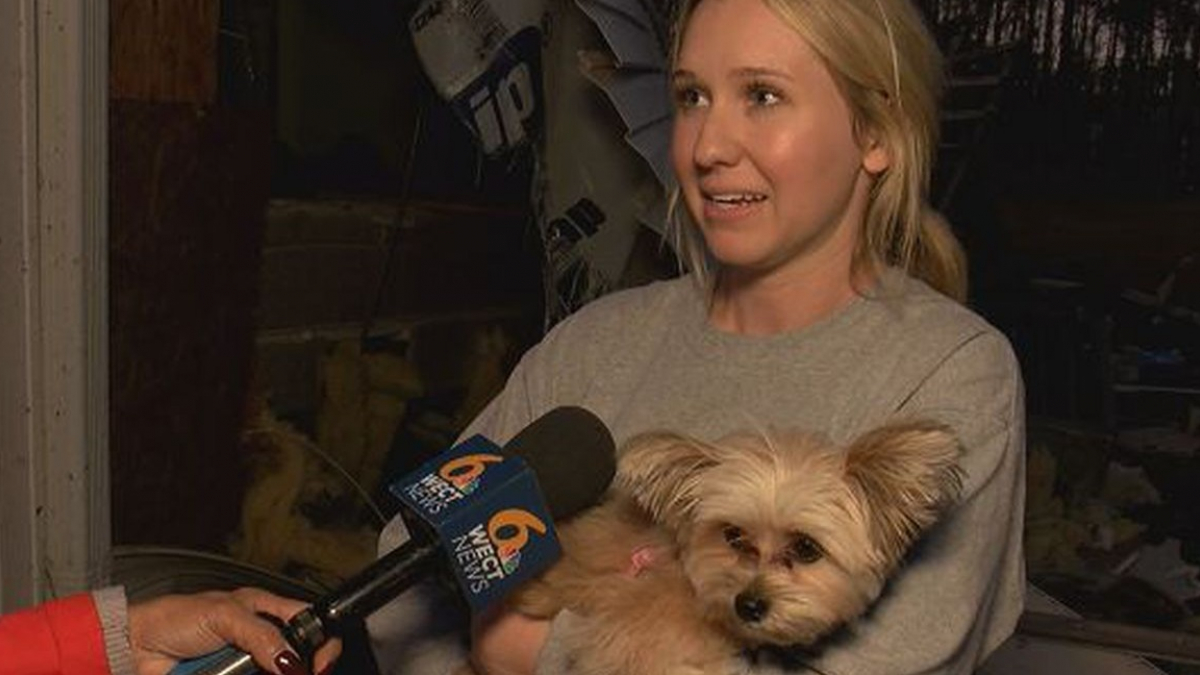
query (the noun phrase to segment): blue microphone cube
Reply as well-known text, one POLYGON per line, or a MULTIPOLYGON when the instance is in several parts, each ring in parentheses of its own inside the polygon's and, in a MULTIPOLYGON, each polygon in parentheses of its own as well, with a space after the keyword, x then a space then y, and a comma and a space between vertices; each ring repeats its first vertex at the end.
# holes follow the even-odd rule
POLYGON ((521 458, 502 455, 499 446, 478 435, 467 439, 391 485, 389 490, 434 531, 457 579, 458 585, 474 613, 484 609, 554 563, 561 553, 551 517, 533 471, 521 458))

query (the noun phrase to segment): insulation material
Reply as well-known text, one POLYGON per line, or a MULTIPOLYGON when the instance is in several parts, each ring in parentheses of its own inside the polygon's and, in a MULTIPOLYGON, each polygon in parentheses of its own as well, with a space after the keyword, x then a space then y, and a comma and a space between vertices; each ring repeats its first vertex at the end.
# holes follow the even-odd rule
POLYGON ((414 365, 392 352, 363 352, 357 339, 337 343, 322 364, 323 400, 318 414, 316 442, 289 425, 274 418, 264 404, 244 434, 246 448, 258 467, 243 502, 240 532, 230 551, 239 559, 280 573, 298 566, 328 582, 350 576, 374 560, 377 532, 352 516, 359 509, 345 509, 347 503, 367 504, 381 527, 385 518, 370 496, 377 486, 394 434, 407 409, 407 402, 423 393, 423 385, 414 365), (322 510, 335 513, 337 517, 319 517, 322 510))
POLYGON ((278 573, 298 565, 327 582, 349 577, 374 560, 376 533, 367 527, 341 528, 319 527, 305 516, 301 508, 312 493, 313 485, 324 485, 327 471, 310 439, 288 425, 277 420, 264 407, 245 434, 247 447, 258 464, 255 478, 246 493, 243 503, 240 531, 230 547, 230 552, 235 558, 278 573))
MULTIPOLYGON (((1108 464, 1097 495, 1085 495, 1070 500, 1055 490, 1062 470, 1054 452, 1044 444, 1038 443, 1030 448, 1027 464, 1026 521, 1025 536, 1026 562, 1032 574, 1061 573, 1085 574, 1088 566, 1081 554, 1083 550, 1116 551, 1138 544, 1138 538, 1146 529, 1144 525, 1122 515, 1129 507, 1157 500, 1157 492, 1144 479, 1144 473, 1126 470, 1115 464, 1108 464)), ((1107 462, 1102 456, 1098 455, 1098 461, 1107 462)))
POLYGON ((372 491, 379 485, 381 471, 397 427, 405 414, 407 401, 424 393, 420 378, 414 365, 398 355, 387 352, 364 353, 356 339, 337 343, 323 364, 322 402, 317 421, 317 445, 329 453, 357 482, 372 491))
POLYGON ((1078 553, 1079 548, 1088 542, 1089 534, 1085 526, 1066 518, 1064 501, 1055 494, 1055 481, 1057 473, 1057 462, 1053 454, 1043 446, 1039 445, 1031 448, 1027 462, 1027 486, 1025 523, 1025 557, 1031 572, 1048 571, 1078 571, 1084 568, 1078 553))
POLYGON ((466 427, 503 388, 509 372, 507 361, 515 342, 502 326, 494 325, 477 331, 472 340, 471 352, 467 360, 465 395, 461 404, 455 414, 455 429, 460 430, 466 427))

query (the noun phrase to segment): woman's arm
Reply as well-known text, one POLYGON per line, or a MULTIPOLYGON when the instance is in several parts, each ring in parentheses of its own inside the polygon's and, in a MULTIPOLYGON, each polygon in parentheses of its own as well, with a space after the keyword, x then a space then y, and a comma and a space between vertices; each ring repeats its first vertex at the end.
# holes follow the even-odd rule
POLYGON ((108 675, 109 671, 99 620, 95 607, 89 594, 78 594, 0 617, 0 675, 56 674, 71 675, 108 675))
POLYGON ((549 634, 550 621, 531 618, 502 606, 478 616, 472 623, 472 644, 470 658, 473 666, 480 675, 531 675, 535 673, 538 658, 549 634))
MULTIPOLYGON (((186 595, 167 595, 125 608, 123 591, 116 587, 91 594, 80 594, 0 617, 0 675, 165 675, 182 659, 199 657, 232 644, 252 655, 262 668, 277 675, 297 675, 308 672, 274 625, 257 614, 262 613, 286 620, 306 607, 305 603, 253 588, 186 595)), ((328 669, 340 652, 340 642, 333 641, 320 649, 313 664, 318 673, 328 669)))

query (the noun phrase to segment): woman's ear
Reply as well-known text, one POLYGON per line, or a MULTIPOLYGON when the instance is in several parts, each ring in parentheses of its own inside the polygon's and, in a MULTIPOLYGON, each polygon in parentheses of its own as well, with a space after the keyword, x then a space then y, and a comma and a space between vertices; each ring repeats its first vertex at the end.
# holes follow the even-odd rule
POLYGON ((873 133, 869 133, 864 136, 865 141, 862 162, 863 169, 869 174, 876 175, 881 174, 890 167, 891 161, 890 153, 884 143, 873 133))

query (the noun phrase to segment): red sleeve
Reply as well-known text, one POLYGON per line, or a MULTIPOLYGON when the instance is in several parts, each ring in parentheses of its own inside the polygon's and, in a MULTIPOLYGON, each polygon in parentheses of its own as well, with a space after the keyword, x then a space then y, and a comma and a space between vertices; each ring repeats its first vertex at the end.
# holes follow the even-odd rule
POLYGON ((109 675, 101 627, 97 613, 90 594, 79 594, 61 600, 51 601, 40 606, 0 617, 0 675, 109 675))

